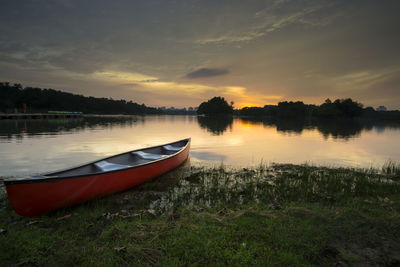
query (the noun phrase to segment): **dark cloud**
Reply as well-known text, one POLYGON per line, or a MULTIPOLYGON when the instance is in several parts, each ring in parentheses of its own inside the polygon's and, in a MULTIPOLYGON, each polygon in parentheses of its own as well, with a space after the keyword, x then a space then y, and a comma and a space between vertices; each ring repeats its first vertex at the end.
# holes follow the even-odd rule
POLYGON ((195 71, 191 72, 186 75, 187 78, 203 78, 217 76, 224 75, 229 73, 229 71, 228 69, 216 68, 202 68, 195 71))
POLYGON ((141 87, 141 85, 137 83, 121 83, 123 84, 119 84, 118 86, 130 88, 134 88, 141 87))

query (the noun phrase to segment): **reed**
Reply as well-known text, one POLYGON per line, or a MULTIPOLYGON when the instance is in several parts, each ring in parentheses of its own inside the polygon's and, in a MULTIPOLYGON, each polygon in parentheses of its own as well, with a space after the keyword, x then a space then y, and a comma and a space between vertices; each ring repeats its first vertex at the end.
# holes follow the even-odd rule
POLYGON ((391 161, 387 161, 382 167, 382 173, 386 174, 391 176, 391 179, 400 180, 400 163, 398 163, 391 161))
POLYGON ((187 207, 196 208, 210 208, 216 206, 235 207, 254 202, 282 204, 293 202, 299 202, 331 204, 342 204, 356 197, 361 198, 382 198, 400 191, 400 185, 397 181, 396 170, 396 165, 393 164, 383 168, 385 171, 369 169, 331 168, 302 165, 284 165, 274 164, 270 166, 264 165, 250 169, 228 169, 222 166, 209 169, 196 169, 188 177, 183 177, 173 190, 151 204, 151 208, 159 208, 161 213, 173 208, 187 207))

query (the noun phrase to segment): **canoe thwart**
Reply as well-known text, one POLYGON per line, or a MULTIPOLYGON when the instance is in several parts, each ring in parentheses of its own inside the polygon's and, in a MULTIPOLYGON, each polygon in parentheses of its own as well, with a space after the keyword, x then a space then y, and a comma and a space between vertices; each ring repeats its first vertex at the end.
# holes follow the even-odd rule
POLYGON ((183 148, 181 147, 177 147, 170 145, 164 145, 163 147, 165 150, 172 151, 176 152, 181 150, 183 148))
POLYGON ((139 157, 140 158, 148 160, 157 160, 167 156, 167 155, 154 154, 141 151, 133 151, 135 152, 131 152, 131 154, 139 157))
POLYGON ((109 171, 118 170, 131 167, 132 166, 126 165, 111 163, 105 160, 101 160, 103 161, 100 161, 93 164, 102 171, 109 171))

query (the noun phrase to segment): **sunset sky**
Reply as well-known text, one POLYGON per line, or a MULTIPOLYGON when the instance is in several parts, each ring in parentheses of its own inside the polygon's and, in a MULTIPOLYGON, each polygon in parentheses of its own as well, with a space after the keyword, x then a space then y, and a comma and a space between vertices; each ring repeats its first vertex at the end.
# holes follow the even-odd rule
POLYGON ((61 90, 91 96, 130 100, 152 106, 169 106, 182 107, 197 106, 202 102, 214 96, 223 96, 229 101, 234 101, 236 108, 247 106, 261 106, 287 100, 302 101, 308 104, 321 104, 327 98, 333 99, 349 97, 362 103, 366 106, 386 106, 390 109, 400 109, 400 1, 382 0, 295 1, 277 0, 258 1, 246 0, 231 1, 223 0, 202 1, 198 0, 89 1, 79 0, 65 0, 43 1, 39 0, 7 1, 2 0, 0 16, 0 81, 61 90))

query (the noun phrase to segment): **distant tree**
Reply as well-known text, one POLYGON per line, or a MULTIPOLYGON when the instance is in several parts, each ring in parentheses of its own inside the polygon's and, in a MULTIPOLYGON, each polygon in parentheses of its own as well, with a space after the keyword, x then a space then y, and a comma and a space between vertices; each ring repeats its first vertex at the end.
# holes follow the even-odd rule
POLYGON ((306 111, 307 111, 307 107, 304 103, 300 101, 295 102, 289 101, 291 102, 284 101, 286 102, 279 102, 278 104, 278 108, 277 113, 278 117, 285 118, 301 117, 305 117, 306 111))
POLYGON ((265 105, 264 108, 264 115, 271 117, 275 117, 276 116, 278 111, 278 107, 275 105, 265 105))
POLYGON ((334 104, 338 107, 338 109, 342 110, 343 114, 346 116, 351 117, 355 117, 361 115, 363 111, 363 105, 360 103, 356 102, 349 98, 348 99, 344 99, 338 100, 340 99, 335 100, 334 104))
POLYGON ((226 115, 231 114, 233 113, 233 109, 232 105, 229 105, 227 101, 222 97, 215 97, 205 102, 201 103, 197 111, 198 114, 213 115, 226 115))
POLYGON ((266 105, 263 107, 245 107, 240 110, 239 115, 246 116, 268 117, 270 118, 275 117, 288 119, 289 118, 295 118, 304 117, 307 115, 311 115, 311 111, 317 107, 314 105, 305 105, 302 101, 294 102, 290 101, 290 102, 284 101, 286 102, 281 102, 277 105, 266 105))
POLYGON ((20 84, 16 84, 12 85, 8 82, 1 82, 0 85, 0 112, 14 112, 14 109, 20 107, 18 104, 20 98, 22 94, 21 89, 22 91, 22 87, 20 84))
POLYGON ((345 117, 352 118, 359 116, 363 113, 363 105, 360 103, 356 102, 349 98, 347 99, 337 99, 333 102, 332 102, 328 99, 321 105, 319 107, 316 111, 316 115, 320 117, 331 118, 345 117))
POLYGON ((369 106, 369 107, 364 108, 362 115, 363 117, 367 117, 372 118, 370 117, 375 117, 377 112, 376 112, 374 108, 369 106))
POLYGON ((240 115, 245 116, 264 116, 264 108, 260 107, 245 107, 240 110, 240 115))
POLYGON ((58 91, 51 89, 45 89, 28 87, 22 88, 22 85, 18 84, 11 85, 7 82, 0 83, 0 112, 12 112, 16 108, 21 109, 24 103, 26 104, 30 112, 46 112, 50 110, 79 111, 86 113, 109 114, 159 114, 163 112, 159 109, 153 108, 138 104, 131 101, 128 102, 124 100, 116 100, 104 98, 86 97, 79 95, 58 91))
POLYGON ((375 112, 375 109, 373 107, 367 106, 369 107, 364 108, 364 111, 371 112, 375 112))

